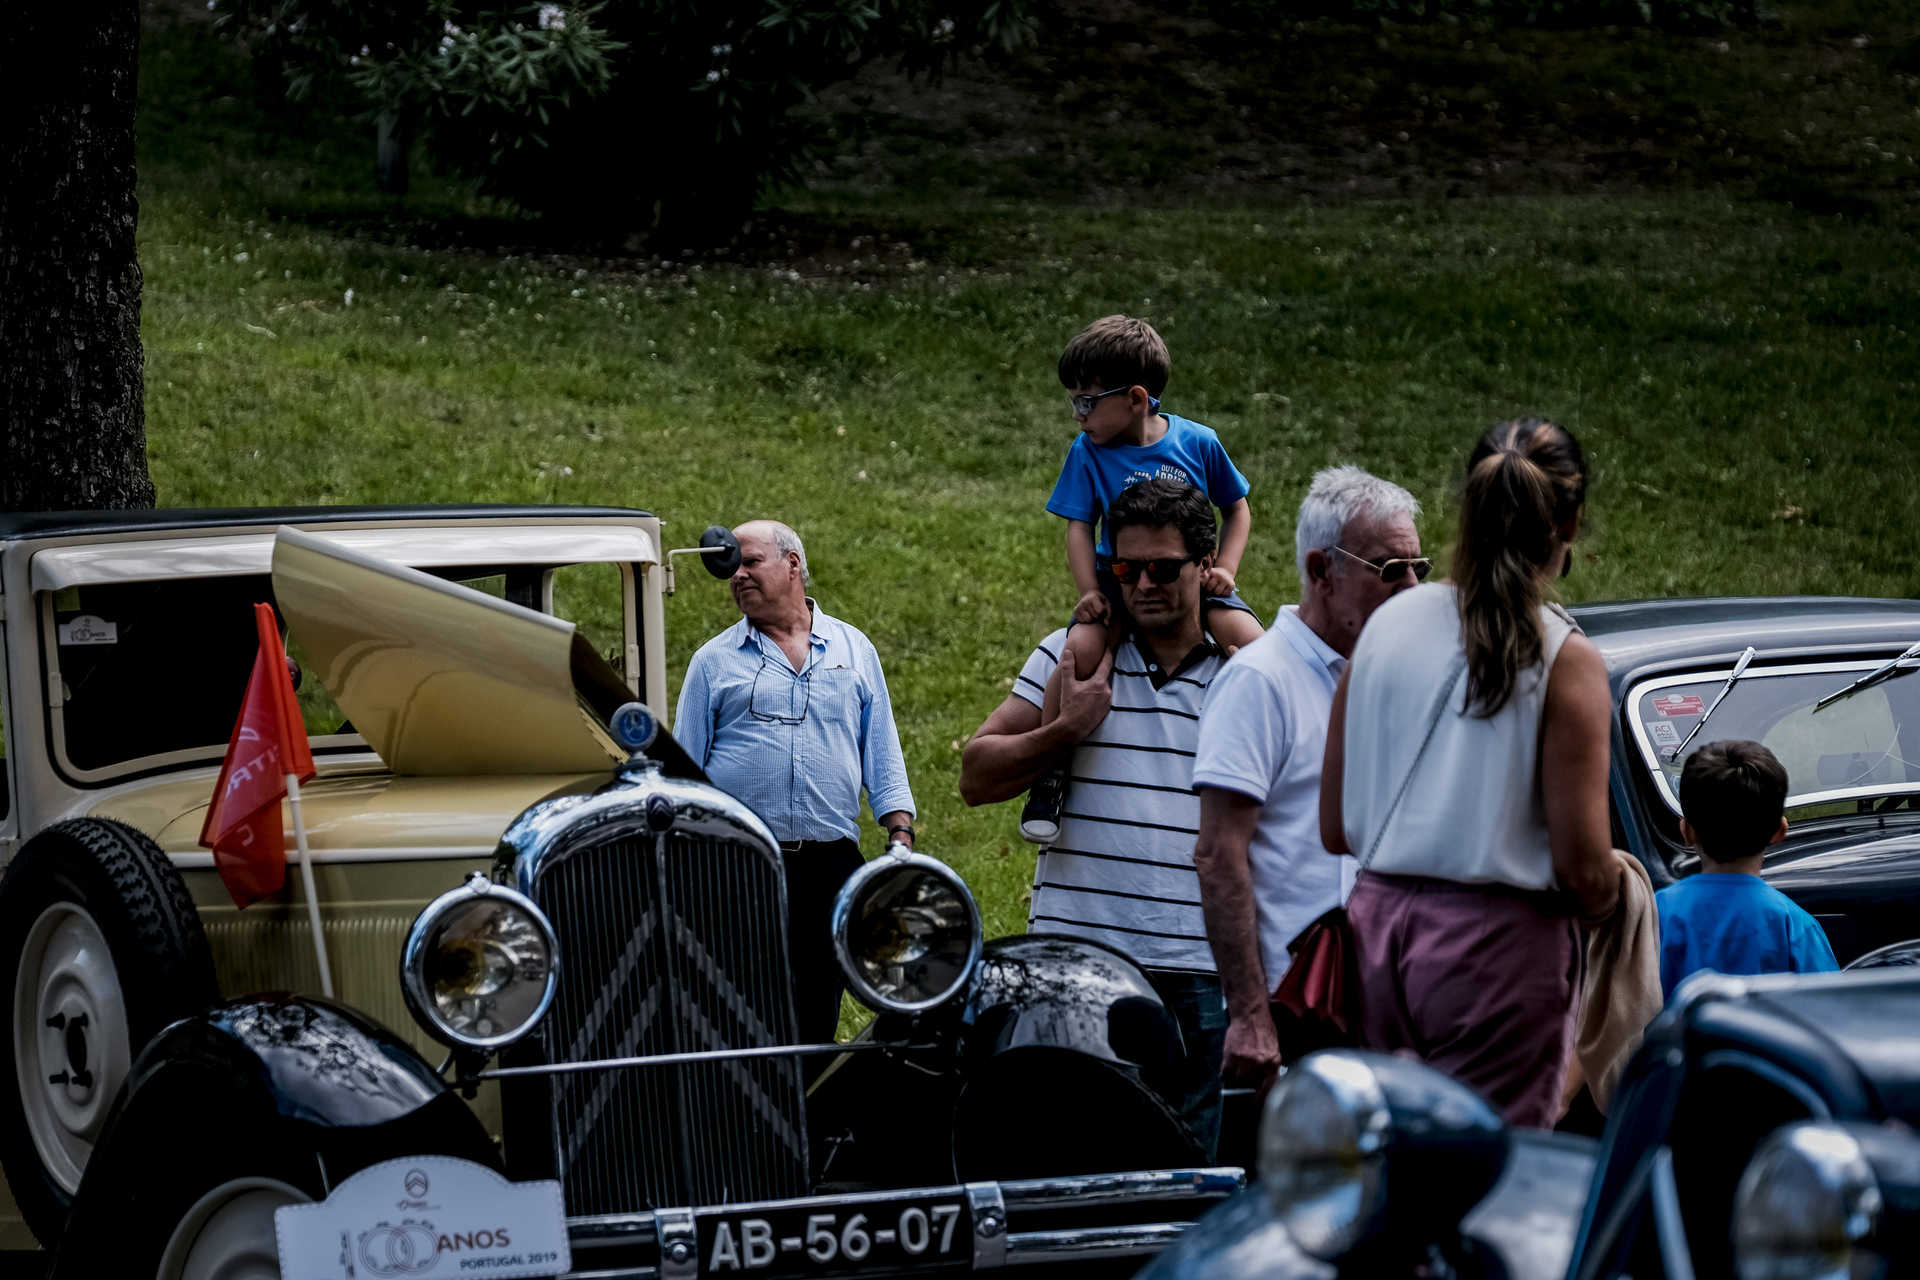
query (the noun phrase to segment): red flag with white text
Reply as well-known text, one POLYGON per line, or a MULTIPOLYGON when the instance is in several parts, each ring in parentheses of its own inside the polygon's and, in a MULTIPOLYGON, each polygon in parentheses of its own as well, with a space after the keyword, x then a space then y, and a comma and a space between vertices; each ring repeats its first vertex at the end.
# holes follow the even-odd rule
POLYGON ((199 842, 213 851, 216 870, 239 908, 280 891, 285 882, 286 866, 281 811, 288 773, 304 782, 316 772, 271 604, 255 604, 259 650, 217 783, 199 842))

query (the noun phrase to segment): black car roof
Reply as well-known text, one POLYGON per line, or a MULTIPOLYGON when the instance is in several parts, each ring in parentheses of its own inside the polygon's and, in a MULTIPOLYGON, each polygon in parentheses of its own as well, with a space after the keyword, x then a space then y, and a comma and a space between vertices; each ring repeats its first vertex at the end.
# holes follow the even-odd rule
POLYGON ((1570 610, 1599 649, 1616 684, 1628 672, 1651 665, 1735 657, 1750 644, 1763 656, 1770 652, 1796 656, 1845 648, 1866 652, 1887 649, 1897 651, 1920 639, 1920 600, 1840 597, 1739 597, 1610 602, 1581 605, 1570 610))
POLYGON ((650 512, 622 507, 503 504, 414 505, 216 508, 181 508, 0 513, 0 543, 36 537, 105 532, 160 532, 216 526, 266 526, 419 519, 506 518, 545 519, 595 517, 635 518, 651 516, 650 512))

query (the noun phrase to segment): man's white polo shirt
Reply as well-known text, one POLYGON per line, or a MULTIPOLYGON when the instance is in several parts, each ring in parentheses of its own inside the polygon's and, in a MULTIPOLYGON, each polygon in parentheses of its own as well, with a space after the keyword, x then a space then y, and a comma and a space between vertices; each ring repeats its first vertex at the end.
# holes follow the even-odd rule
POLYGON ((1294 605, 1281 609, 1271 630, 1237 652, 1214 679, 1200 722, 1193 780, 1196 787, 1218 787, 1252 797, 1263 804, 1249 849, 1251 878, 1257 908, 1260 944, 1269 993, 1290 965, 1288 944, 1319 915, 1344 901, 1357 874, 1356 860, 1327 853, 1319 835, 1319 794, 1326 735, 1335 687, 1346 662, 1300 620, 1294 605))

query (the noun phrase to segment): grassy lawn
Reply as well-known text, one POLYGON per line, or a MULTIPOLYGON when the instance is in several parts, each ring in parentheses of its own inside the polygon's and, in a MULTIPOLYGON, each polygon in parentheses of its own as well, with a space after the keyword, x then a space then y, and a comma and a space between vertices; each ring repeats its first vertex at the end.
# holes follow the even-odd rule
MULTIPOLYGON (((1406 484, 1428 507, 1421 535, 1444 562, 1456 475, 1475 433, 1502 415, 1543 412, 1578 429, 1597 467, 1590 527, 1567 599, 1742 593, 1920 594, 1919 250, 1900 198, 1871 218, 1810 211, 1715 186, 1606 186, 1606 194, 1389 192, 1363 202, 1290 199, 1280 185, 1200 200, 1048 198, 1045 183, 982 182, 956 194, 898 182, 857 191, 840 178, 775 200, 762 249, 708 261, 575 256, 546 249, 461 248, 541 239, 445 182, 429 181, 409 207, 389 210, 359 179, 370 157, 300 131, 264 132, 236 72, 190 27, 148 24, 140 229, 151 465, 163 505, 508 501, 635 504, 662 514, 683 545, 707 524, 776 515, 806 537, 821 604, 871 634, 887 666, 921 816, 922 843, 965 873, 995 934, 1022 928, 1032 861, 1009 806, 969 812, 955 793, 960 744, 1006 693, 1027 649, 1072 606, 1059 525, 1042 507, 1074 430, 1052 372, 1060 347, 1087 319, 1116 310, 1151 316, 1175 355, 1166 407, 1214 426, 1254 485, 1255 532, 1240 587, 1265 615, 1296 598, 1290 516, 1315 468, 1352 460, 1406 484)), ((675 682, 695 646, 735 616, 722 586, 690 572, 670 607, 668 664, 675 682)))

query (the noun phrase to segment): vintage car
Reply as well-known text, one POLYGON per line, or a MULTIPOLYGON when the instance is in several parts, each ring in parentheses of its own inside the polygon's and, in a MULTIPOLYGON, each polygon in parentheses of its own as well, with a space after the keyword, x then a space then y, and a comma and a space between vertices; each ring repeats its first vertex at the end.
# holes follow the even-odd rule
MULTIPOLYGON (((657 518, 628 509, 468 507, 0 517, 0 610, 6 755, 0 804, 0 988, 11 1002, 0 1054, 0 1162, 24 1223, 51 1248, 55 1276, 827 1275, 1071 1259, 1128 1262, 1156 1251, 1242 1181, 1238 1168, 1207 1168, 1161 1086, 1183 1054, 1177 1026, 1138 970, 1115 952, 1067 938, 985 939, 967 886, 939 861, 895 848, 850 882, 832 921, 843 970, 876 1019, 851 1045, 795 1043, 779 846, 752 811, 710 785, 667 733, 663 605, 673 579, 657 518), (319 772, 301 796, 335 998, 325 998, 299 876, 280 895, 236 911, 197 840, 254 654, 253 601, 278 607, 319 772)), ((724 574, 731 549, 722 530, 698 550, 724 574)))
POLYGON ((1920 601, 1835 598, 1762 598, 1597 604, 1573 612, 1606 659, 1615 702, 1611 784, 1616 843, 1639 857, 1658 887, 1698 869, 1698 858, 1679 841, 1677 783, 1686 752, 1675 750, 1691 735, 1688 749, 1718 739, 1750 738, 1764 743, 1789 773, 1788 838, 1768 851, 1763 875, 1821 921, 1841 965, 1873 949, 1920 936, 1920 681, 1904 679, 1920 664, 1920 601))
POLYGON ((1626 1068, 1601 1139, 1508 1128, 1478 1094, 1419 1063, 1361 1051, 1323 1051, 1295 1065, 1271 1091, 1262 1123, 1259 1183, 1211 1213, 1141 1273, 1142 1280, 1331 1280, 1335 1277, 1450 1276, 1458 1280, 1877 1280, 1920 1273, 1920 1041, 1920 979, 1909 952, 1903 964, 1831 974, 1736 978, 1704 973, 1685 982, 1626 1068))
POLYGON ((1610 784, 1616 843, 1639 857, 1658 886, 1698 870, 1698 858, 1679 840, 1677 779, 1688 751, 1720 738, 1761 740, 1790 772, 1789 836, 1768 850, 1762 875, 1820 920, 1841 963, 1873 972, 1800 978, 1696 976, 1656 1022, 1617 1090, 1599 1143, 1570 1135, 1509 1131, 1472 1092, 1423 1067, 1355 1051, 1304 1059, 1270 1097, 1260 1142, 1263 1186, 1222 1206, 1145 1273, 1151 1277, 1443 1274, 1525 1277, 1862 1277, 1920 1273, 1920 1146, 1907 1127, 1920 1122, 1920 978, 1920 810, 1920 680, 1905 679, 1920 663, 1920 601, 1799 598, 1638 602, 1584 606, 1573 613, 1607 660, 1615 707, 1610 784))

